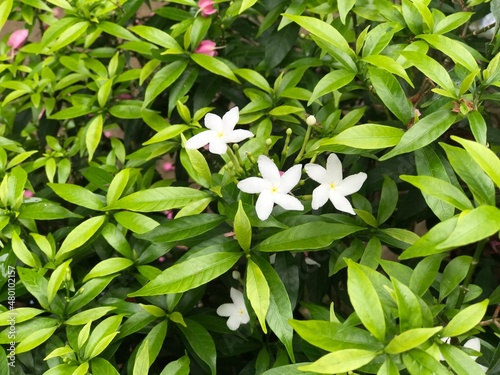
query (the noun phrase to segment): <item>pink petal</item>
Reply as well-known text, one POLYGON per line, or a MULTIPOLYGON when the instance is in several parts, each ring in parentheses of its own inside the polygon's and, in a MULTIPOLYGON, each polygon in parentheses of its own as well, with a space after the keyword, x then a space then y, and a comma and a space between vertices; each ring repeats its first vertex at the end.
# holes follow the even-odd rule
POLYGON ((8 40, 7 45, 11 47, 13 49, 17 49, 23 45, 26 40, 28 36, 29 32, 27 29, 20 29, 15 31, 10 35, 10 36, 8 40))

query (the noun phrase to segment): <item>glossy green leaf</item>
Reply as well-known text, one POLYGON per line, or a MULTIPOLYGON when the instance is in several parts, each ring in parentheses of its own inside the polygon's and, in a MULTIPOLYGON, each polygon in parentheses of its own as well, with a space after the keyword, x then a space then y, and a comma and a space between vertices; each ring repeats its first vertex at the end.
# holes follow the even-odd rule
POLYGON ((144 108, 148 106, 152 103, 157 96, 158 96, 177 80, 185 70, 188 64, 188 60, 179 60, 171 63, 167 65, 161 69, 155 74, 146 88, 144 101, 142 107, 144 108))
POLYGON ((241 68, 243 69, 238 69, 233 72, 250 83, 254 85, 264 91, 268 93, 269 93, 273 92, 269 84, 266 79, 262 75, 255 71, 251 69, 247 69, 241 68))
POLYGON ((67 313, 69 314, 73 313, 81 308, 86 305, 98 296, 106 287, 116 275, 112 275, 107 277, 97 278, 93 279, 85 283, 75 294, 75 295, 67 305, 67 313))
POLYGON ((141 296, 149 296, 173 293, 181 293, 205 284, 226 272, 239 260, 242 254, 231 252, 219 252, 198 256, 175 264, 164 271, 157 277, 136 292, 129 294, 130 297, 141 296))
POLYGON ((17 345, 15 350, 16 354, 19 354, 27 352, 37 347, 46 341, 51 337, 58 327, 54 325, 54 327, 43 328, 35 331, 29 335, 17 345))
POLYGON ((454 136, 451 138, 462 145, 470 155, 500 189, 500 160, 495 154, 495 153, 485 146, 481 145, 481 144, 454 136))
POLYGON ((145 215, 140 214, 135 212, 123 211, 121 212, 116 212, 113 216, 119 224, 125 228, 130 230, 135 233, 139 234, 143 234, 152 230, 157 227, 159 223, 145 215))
POLYGON ((107 348, 110 343, 114 337, 118 334, 118 329, 121 324, 123 316, 121 315, 115 315, 107 318, 100 322, 93 330, 85 346, 83 357, 89 359, 94 358, 107 348))
POLYGON ((159 188, 151 188, 147 190, 139 191, 126 196, 105 207, 106 210, 126 209, 130 211, 151 212, 156 212, 179 208, 209 196, 207 192, 185 187, 161 187, 159 188))
POLYGON ((89 21, 80 21, 70 26, 58 35, 57 41, 50 45, 50 50, 53 52, 58 50, 66 46, 79 38, 89 27, 91 25, 89 21))
POLYGON ((176 137, 180 134, 190 128, 186 125, 168 125, 170 126, 166 127, 158 132, 151 138, 147 141, 142 144, 145 145, 153 144, 166 141, 176 137))
POLYGON ((391 279, 398 308, 399 321, 401 333, 412 329, 421 328, 423 323, 422 310, 418 296, 407 286, 394 278, 391 279))
POLYGON ((190 319, 185 319, 187 327, 180 325, 177 326, 188 342, 189 345, 196 354, 209 368, 212 375, 216 375, 216 349, 214 341, 208 331, 200 324, 190 319))
POLYGON ((328 139, 328 138, 321 140, 321 145, 330 145, 334 144, 343 145, 358 149, 367 149, 369 150, 378 149, 395 146, 400 140, 404 133, 401 129, 389 126, 373 124, 364 124, 351 127, 332 138, 328 139))
POLYGON ((249 251, 251 245, 252 235, 252 228, 249 220, 243 207, 242 201, 238 201, 238 209, 235 216, 234 223, 234 230, 237 240, 241 247, 245 252, 249 251))
POLYGON ((348 276, 347 287, 350 300, 356 313, 367 330, 380 341, 384 341, 385 337, 386 327, 384 314, 380 300, 374 287, 370 280, 359 265, 350 260, 346 260, 348 267, 348 276))
POLYGON ((18 307, 13 310, 4 311, 0 313, 0 326, 6 326, 10 325, 12 314, 15 313, 16 315, 16 323, 21 323, 30 319, 43 313, 45 311, 40 309, 27 307, 18 307))
POLYGON ((397 75, 402 78, 412 87, 414 87, 413 82, 411 81, 403 67, 390 57, 383 55, 368 55, 361 60, 369 63, 377 68, 386 70, 388 72, 397 75))
POLYGON ((129 28, 133 32, 150 42, 168 49, 173 49, 177 51, 182 51, 181 47, 174 38, 167 33, 158 28, 144 25, 135 25, 129 28))
POLYGON ((411 375, 431 374, 436 375, 450 375, 449 371, 437 360, 431 355, 424 351, 420 349, 415 348, 407 353, 403 353, 402 356, 403 362, 406 367, 408 371, 411 375))
POLYGON ((457 13, 452 13, 443 19, 436 23, 435 22, 433 33, 436 34, 444 34, 455 29, 459 27, 469 20, 473 14, 473 12, 455 12, 457 13))
POLYGON ((196 215, 183 217, 169 221, 158 226, 149 232, 141 235, 137 235, 138 238, 145 239, 152 242, 172 242, 194 237, 204 233, 220 225, 224 220, 223 216, 215 214, 200 214, 196 215))
POLYGON ((438 327, 428 328, 418 328, 407 330, 396 336, 389 342, 385 348, 385 352, 391 354, 397 354, 408 351, 414 348, 419 346, 437 333, 443 329, 439 325, 438 327))
POLYGON ((123 270, 133 265, 135 263, 129 259, 123 258, 113 257, 115 258, 106 259, 100 262, 91 269, 86 275, 83 280, 83 283, 93 278, 106 276, 123 270))
POLYGON ((65 278, 65 277, 69 270, 70 272, 69 265, 73 259, 70 259, 65 262, 61 264, 55 269, 50 278, 48 282, 47 293, 47 298, 49 305, 56 295, 65 278))
POLYGON ((249 300, 252 307, 256 314, 262 329, 264 333, 267 333, 267 328, 265 324, 266 316, 269 308, 270 300, 270 289, 263 273, 258 266, 250 258, 248 261, 245 286, 245 292, 249 300))
POLYGON ((406 94, 397 80, 393 75, 387 71, 369 66, 368 70, 370 79, 378 96, 389 110, 404 124, 408 124, 413 119, 414 113, 413 107, 407 98, 406 94))
POLYGON ((494 234, 500 230, 500 209, 493 206, 481 206, 471 210, 462 212, 458 218, 457 224, 447 240, 437 245, 437 249, 449 249, 463 246, 468 244, 477 242, 494 234))
POLYGON ((103 115, 98 115, 91 119, 91 121, 89 122, 86 134, 86 145, 89 156, 89 161, 92 160, 94 154, 100 142, 103 129, 103 115))
POLYGON ((445 256, 442 254, 437 254, 435 255, 429 256, 420 261, 415 267, 411 276, 409 284, 410 289, 416 293, 417 295, 421 296, 427 291, 434 281, 436 277, 440 267, 441 262, 445 256))
POLYGON ((322 222, 308 222, 282 231, 267 238, 254 248, 256 251, 270 252, 308 250, 322 249, 330 245, 333 241, 347 236, 363 229, 362 227, 340 224, 334 224, 322 222))
POLYGON ((147 374, 150 366, 149 357, 148 350, 149 352, 149 343, 147 339, 145 339, 139 349, 135 358, 133 370, 133 375, 136 375, 147 374))
POLYGON ((376 352, 358 349, 346 349, 330 353, 325 355, 313 363, 312 364, 299 367, 300 371, 311 371, 325 374, 349 372, 357 369, 369 363, 377 356, 376 352))
POLYGON ((270 369, 262 373, 261 375, 315 375, 318 373, 316 372, 298 370, 309 363, 297 363, 295 364, 281 366, 270 369))
POLYGON ((76 106, 66 108, 48 117, 51 119, 57 120, 61 120, 70 119, 86 115, 94 111, 86 105, 74 105, 76 106))
POLYGON ((459 42, 443 35, 433 34, 417 35, 416 38, 422 39, 424 40, 437 50, 443 53, 451 58, 455 63, 463 66, 472 72, 478 68, 477 62, 470 52, 459 42))
POLYGON ((463 255, 455 258, 450 261, 446 266, 443 273, 439 287, 439 301, 441 301, 451 293, 465 278, 469 270, 472 261, 472 257, 463 255))
POLYGON ((0 30, 2 29, 10 14, 13 6, 13 0, 2 0, 0 3, 0 30))
POLYGON ((163 370, 160 375, 189 375, 190 371, 190 362, 189 357, 186 355, 175 361, 170 362, 163 370))
POLYGON ((88 242, 98 231, 107 220, 106 214, 88 219, 73 229, 67 236, 64 240, 59 250, 56 255, 56 260, 62 260, 68 256, 70 252, 88 243, 88 242))
POLYGON ((442 333, 442 337, 453 337, 461 335, 469 331, 481 322, 486 312, 488 305, 489 301, 490 300, 486 299, 481 302, 472 305, 467 307, 462 310, 452 318, 450 322, 447 324, 442 333))
POLYGON ((391 216, 396 208, 398 200, 398 190, 397 185, 392 178, 386 175, 383 175, 384 181, 382 187, 377 215, 377 219, 378 225, 380 225, 387 221, 391 216))
POLYGON ((480 112, 476 111, 472 111, 467 114, 467 120, 468 118, 470 128, 473 134, 476 141, 481 144, 486 146, 487 142, 487 126, 485 121, 483 117, 480 112))
POLYGON ((324 95, 328 94, 345 86, 351 82, 354 78, 356 74, 352 72, 343 69, 339 70, 333 71, 325 75, 316 85, 314 89, 311 97, 308 102, 308 106, 312 104, 316 99, 324 95))
POLYGON ((456 347, 452 345, 442 344, 444 345, 439 345, 439 349, 444 359, 453 370, 459 375, 484 374, 485 372, 475 361, 474 359, 463 351, 456 347))
POLYGON ((67 325, 84 325, 88 323, 99 319, 106 315, 109 312, 117 308, 113 306, 102 306, 104 307, 99 307, 88 309, 74 315, 63 323, 67 325))
POLYGON ((234 74, 230 67, 224 62, 222 60, 215 57, 197 53, 195 53, 190 55, 191 59, 197 64, 208 71, 221 76, 229 79, 237 83, 240 83, 238 79, 234 74))
POLYGON ((427 145, 434 141, 450 128, 459 118, 458 115, 447 109, 441 109, 426 116, 420 120, 413 126, 409 130, 405 132, 400 141, 396 146, 396 147, 379 159, 381 161, 386 160, 394 156, 414 151, 427 145))
POLYGON ((210 169, 207 162, 205 158, 200 151, 192 149, 182 149, 180 155, 180 159, 182 164, 190 176, 195 181, 202 186, 209 189, 212 185, 212 177, 210 169))
POLYGON ((40 264, 40 261, 36 255, 29 251, 27 247, 17 233, 18 232, 12 231, 12 249, 17 258, 22 262, 28 266, 34 268, 38 268, 40 264))
POLYGON ((61 184, 49 183, 48 186, 60 197, 66 201, 74 204, 80 206, 88 208, 94 210, 100 210, 104 208, 104 203, 100 196, 90 191, 83 187, 73 184, 61 184))

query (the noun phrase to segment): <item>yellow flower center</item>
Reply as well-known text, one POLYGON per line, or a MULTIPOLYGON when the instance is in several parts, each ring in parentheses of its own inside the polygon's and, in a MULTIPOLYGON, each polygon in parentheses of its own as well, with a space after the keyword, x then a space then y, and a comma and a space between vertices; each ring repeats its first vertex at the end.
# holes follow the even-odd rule
POLYGON ((335 189, 335 187, 336 187, 334 183, 330 183, 330 189, 335 189))
POLYGON ((271 192, 273 193, 277 193, 278 192, 278 188, 274 186, 271 188, 271 192))

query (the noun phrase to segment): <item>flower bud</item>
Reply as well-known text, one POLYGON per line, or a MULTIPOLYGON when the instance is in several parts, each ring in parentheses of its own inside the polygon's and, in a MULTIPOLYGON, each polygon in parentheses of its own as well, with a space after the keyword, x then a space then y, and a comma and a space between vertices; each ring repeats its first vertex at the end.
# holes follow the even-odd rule
POLYGON ((306 122, 308 126, 312 126, 316 125, 317 122, 315 116, 311 115, 307 117, 306 122))
POLYGON ((21 47, 27 39, 29 32, 27 29, 20 29, 15 31, 14 31, 9 38, 7 44, 9 46, 13 49, 17 49, 21 47))

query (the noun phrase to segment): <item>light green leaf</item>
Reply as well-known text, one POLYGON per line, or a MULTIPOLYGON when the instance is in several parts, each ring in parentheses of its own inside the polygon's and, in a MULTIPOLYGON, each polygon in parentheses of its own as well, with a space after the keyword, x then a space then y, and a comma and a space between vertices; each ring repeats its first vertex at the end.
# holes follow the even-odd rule
POLYGON ((267 80, 261 74, 251 69, 240 68, 242 69, 233 70, 235 71, 233 72, 255 86, 268 93, 273 92, 267 80))
POLYGON ((482 374, 486 373, 475 361, 474 359, 463 351, 453 345, 443 344, 444 345, 439 345, 439 349, 444 359, 453 370, 459 375, 482 374))
POLYGON ((263 273, 258 266, 249 258, 248 263, 246 276, 245 291, 250 303, 256 314, 264 333, 267 333, 267 329, 265 323, 267 313, 269 308, 270 300, 270 289, 263 273))
POLYGON ((195 181, 202 186, 209 189, 212 185, 212 179, 211 172, 206 159, 198 150, 192 149, 185 149, 185 148, 181 150, 180 157, 181 162, 190 176, 195 181))
POLYGON ((205 284, 226 272, 239 260, 242 254, 231 252, 216 252, 191 258, 183 262, 177 263, 167 269, 154 279, 137 291, 130 294, 131 297, 140 296, 149 296, 173 293, 181 293, 205 284))
POLYGON ((384 341, 385 337, 386 327, 384 314, 380 300, 374 287, 367 276, 359 265, 348 259, 345 260, 348 266, 348 276, 347 287, 350 300, 356 313, 367 330, 380 341, 384 341))
POLYGON ((401 129, 389 126, 373 124, 363 124, 351 127, 330 139, 323 139, 320 143, 322 146, 336 144, 343 145, 358 149, 370 149, 368 150, 378 149, 395 146, 400 140, 404 133, 401 129))
POLYGON ((258 251, 269 252, 308 250, 322 249, 328 246, 335 240, 342 238, 365 228, 349 225, 328 223, 322 222, 308 222, 282 231, 267 238, 254 248, 258 251))
POLYGON ((117 308, 113 306, 101 306, 103 307, 98 307, 85 310, 79 313, 74 315, 63 323, 69 325, 84 325, 88 323, 99 319, 106 315, 109 312, 117 308))
POLYGON ((407 286, 395 278, 391 277, 391 279, 398 308, 400 331, 402 333, 409 330, 422 327, 423 317, 420 302, 418 296, 407 286))
POLYGON ((145 215, 139 213, 126 211, 122 211, 113 214, 113 216, 118 223, 125 228, 130 230, 135 233, 139 234, 143 234, 152 230, 159 225, 159 223, 145 215))
POLYGON ((465 278, 469 270, 472 261, 472 257, 463 255, 452 259, 446 266, 443 273, 439 287, 439 301, 441 301, 451 293, 465 278))
POLYGON ((411 87, 414 87, 413 82, 411 81, 403 67, 390 57, 383 55, 370 55, 363 58, 362 61, 365 61, 378 68, 383 69, 391 73, 399 76, 405 80, 411 87))
POLYGON ((489 301, 490 300, 486 299, 481 302, 472 305, 467 307, 456 314, 444 329, 442 333, 442 337, 453 337, 461 335, 469 331, 481 322, 486 312, 488 305, 489 301))
POLYGON ((124 258, 114 257, 115 258, 106 259, 100 262, 89 271, 84 278, 83 283, 93 278, 106 276, 123 270, 133 265, 134 263, 132 260, 124 258))
POLYGON ((398 199, 398 190, 397 185, 392 178, 386 175, 383 175, 384 180, 381 192, 378 211, 377 214, 377 219, 378 225, 380 225, 387 221, 393 213, 397 205, 398 199))
POLYGON ((434 141, 453 125, 459 118, 458 115, 446 109, 431 113, 420 120, 405 133, 395 148, 388 153, 382 156, 379 160, 382 161, 398 155, 414 151, 427 145, 434 141))
POLYGON ((342 23, 345 25, 346 23, 346 18, 348 14, 354 6, 356 2, 356 0, 339 0, 337 4, 340 18, 342 23))
POLYGON ((148 374, 149 366, 150 366, 149 359, 149 344, 147 339, 146 339, 141 346, 136 356, 134 363, 133 371, 133 375, 139 375, 148 374))
POLYGON ((2 29, 10 14, 13 6, 13 0, 3 0, 1 1, 0 2, 0 30, 2 29))
POLYGON ((414 348, 419 346, 433 336, 438 332, 442 330, 441 326, 430 328, 417 328, 408 330, 394 337, 385 348, 385 352, 391 354, 397 354, 408 351, 414 348))
POLYGON ((57 51, 57 50, 62 48, 71 43, 77 39, 87 30, 90 25, 90 21, 80 21, 70 26, 61 33, 59 35, 56 42, 53 43, 50 47, 51 52, 57 51))
POLYGON ((249 251, 251 245, 252 235, 252 228, 249 220, 243 207, 241 199, 238 203, 238 209, 235 216, 234 223, 234 231, 236 235, 236 238, 241 247, 245 252, 249 251))
POLYGON ((128 28, 133 32, 150 42, 168 49, 173 49, 178 51, 182 51, 181 47, 174 38, 165 32, 158 28, 149 26, 141 25, 136 25, 128 28))
POLYGON ((56 255, 56 260, 60 261, 67 257, 69 252, 78 248, 86 244, 98 231, 107 219, 106 215, 102 215, 88 219, 73 229, 67 236, 64 240, 59 250, 56 255))
POLYGON ((189 357, 186 355, 175 361, 169 363, 163 370, 160 375, 189 375, 190 369, 190 362, 189 357))
POLYGON ((376 352, 358 349, 346 349, 330 353, 322 357, 313 363, 312 364, 299 367, 300 371, 311 371, 326 374, 336 373, 334 374, 349 372, 357 369, 369 363, 377 356, 376 352))
POLYGON ((142 144, 144 145, 148 145, 157 143, 165 141, 173 138, 184 132, 185 130, 189 129, 189 126, 185 125, 169 125, 163 129, 158 132, 152 137, 147 141, 142 144))
POLYGON ((473 134, 476 141, 481 144, 486 146, 487 142, 487 126, 485 121, 483 117, 479 111, 474 110, 468 113, 467 116, 469 123, 470 128, 473 134))
POLYGON ((450 372, 437 360, 431 355, 421 349, 415 348, 406 353, 403 353, 402 356, 403 362, 407 369, 410 374, 415 375, 425 374, 440 375, 450 375, 450 372))
POLYGON ((89 161, 91 161, 101 139, 102 132, 103 128, 103 115, 98 115, 91 119, 88 125, 85 138, 86 145, 89 156, 89 161))
POLYGON ((171 63, 167 65, 161 69, 154 75, 145 91, 145 96, 142 108, 146 107, 153 102, 155 98, 159 95, 171 85, 179 78, 186 68, 188 64, 188 60, 179 60, 171 63))
POLYGON ((50 278, 48 282, 47 293, 47 299, 49 304, 51 303, 64 280, 66 275, 69 270, 69 265, 73 259, 70 259, 65 262, 61 264, 55 269, 50 278))
POLYGON ((15 255, 20 261, 29 266, 33 268, 38 268, 40 264, 40 261, 36 255, 29 251, 27 247, 19 236, 16 231, 12 231, 12 249, 15 255))
POLYGON ((16 346, 16 351, 15 349, 16 354, 19 354, 27 352, 37 347, 50 338, 59 326, 54 326, 52 327, 44 328, 37 330, 30 334, 16 346))
POLYGON ((103 209, 108 210, 125 209, 130 211, 151 212, 158 212, 176 208, 180 208, 196 201, 211 196, 207 192, 185 187, 161 187, 135 192, 116 201, 103 209))
POLYGON ((179 325, 177 326, 186 339, 193 350, 202 361, 208 365, 211 375, 216 375, 216 348, 212 337, 205 327, 193 320, 185 319, 187 326, 179 325))
POLYGON ((83 187, 73 184, 62 184, 48 183, 47 185, 60 197, 66 201, 75 204, 75 205, 85 207, 94 210, 100 210, 104 208, 104 203, 102 199, 96 194, 90 191, 83 187))
POLYGON ((316 85, 314 89, 311 97, 308 102, 308 106, 312 104, 316 99, 322 96, 333 92, 333 91, 343 87, 348 84, 353 80, 356 75, 355 73, 343 69, 334 71, 333 71, 325 75, 316 85))
POLYGON ((230 67, 220 59, 210 56, 198 53, 190 54, 191 59, 197 64, 203 68, 213 73, 229 79, 237 83, 240 83, 236 76, 234 74, 230 67))
POLYGON ((434 26, 433 34, 444 34, 455 29, 459 27, 469 20, 474 13, 472 12, 455 12, 447 16, 443 19, 436 23, 434 26))

